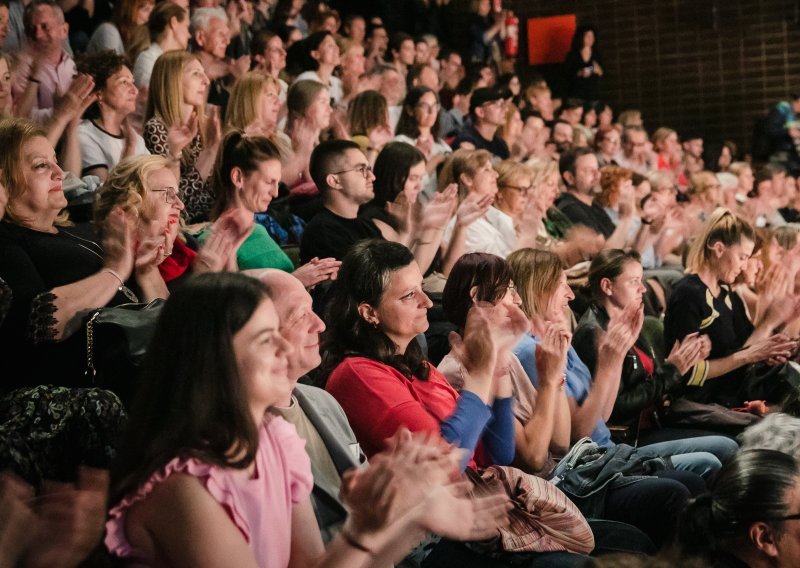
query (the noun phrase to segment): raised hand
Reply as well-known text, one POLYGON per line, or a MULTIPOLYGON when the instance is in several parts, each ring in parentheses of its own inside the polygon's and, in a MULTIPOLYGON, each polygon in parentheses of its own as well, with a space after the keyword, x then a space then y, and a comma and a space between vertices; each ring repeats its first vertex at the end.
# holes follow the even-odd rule
POLYGON ((95 85, 93 78, 89 74, 79 73, 73 80, 66 92, 55 100, 53 110, 54 116, 62 117, 66 123, 79 119, 85 110, 96 100, 95 85))
POLYGON ((393 138, 394 134, 392 128, 386 124, 372 129, 369 133, 368 138, 370 146, 378 151, 393 138))
POLYGON ((494 201, 494 197, 489 195, 485 196, 481 196, 474 193, 470 193, 463 199, 456 212, 457 224, 464 228, 468 226, 486 214, 494 201))
POLYGON ((780 364, 786 362, 797 347, 797 341, 790 338, 784 334, 778 333, 764 339, 759 340, 751 344, 748 348, 751 362, 769 361, 773 364, 780 364))
POLYGON ((232 265, 231 259, 235 260, 235 255, 236 251, 234 235, 229 231, 220 229, 216 229, 212 226, 209 236, 200 249, 194 259, 192 265, 193 273, 197 274, 211 272, 222 272, 232 265))
POLYGON ((222 137, 222 130, 220 114, 220 108, 215 105, 206 105, 207 114, 205 122, 204 120, 203 140, 204 148, 208 149, 215 148, 219 143, 222 137))
POLYGON ((707 336, 695 332, 686 336, 681 342, 676 341, 665 361, 674 365, 682 376, 699 362, 706 359, 710 353, 711 343, 707 336))
POLYGON ((134 266, 137 273, 155 269, 169 256, 171 255, 170 228, 168 227, 163 230, 161 236, 146 238, 140 241, 136 247, 134 266))
POLYGON ((306 264, 298 268, 292 273, 306 288, 310 288, 321 282, 328 280, 336 280, 341 262, 333 258, 328 258, 320 259, 315 257, 306 264))
POLYGON ((405 192, 400 191, 394 200, 385 204, 385 211, 393 221, 394 225, 397 227, 397 231, 401 233, 406 233, 410 231, 412 226, 412 206, 409 202, 405 192))
POLYGON ((103 470, 81 467, 76 484, 45 482, 42 494, 32 501, 32 506, 37 518, 37 525, 34 538, 37 545, 30 547, 23 565, 34 568, 41 567, 56 568, 77 566, 98 545, 103 535, 109 482, 109 473, 103 470))
POLYGON ((543 384, 554 382, 556 386, 560 386, 566 371, 567 358, 572 336, 563 322, 547 322, 542 340, 536 347, 536 366, 539 379, 543 384))
POLYGON ((420 233, 429 230, 444 230, 452 217, 457 198, 457 186, 452 184, 443 191, 438 193, 425 205, 419 205, 419 218, 420 233))
POLYGON ((103 238, 102 242, 104 253, 104 266, 115 271, 124 282, 131 275, 134 265, 134 258, 133 223, 122 209, 118 207, 112 210, 105 222, 103 229, 103 238))
POLYGON ((170 156, 175 157, 179 156, 182 151, 190 144, 197 135, 198 131, 198 122, 196 114, 192 113, 185 124, 171 126, 167 132, 167 138, 170 156))

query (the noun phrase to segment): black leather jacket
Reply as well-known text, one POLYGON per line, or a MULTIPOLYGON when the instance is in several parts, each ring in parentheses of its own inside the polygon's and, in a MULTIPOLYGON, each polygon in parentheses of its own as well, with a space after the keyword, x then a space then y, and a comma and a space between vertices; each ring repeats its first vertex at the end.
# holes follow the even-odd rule
MULTIPOLYGON (((660 409, 666 396, 675 397, 682 389, 684 382, 677 368, 668 362, 659 365, 651 347, 641 335, 636 342, 636 347, 649 356, 653 361, 655 369, 652 376, 648 375, 639 356, 633 348, 628 351, 623 366, 619 391, 609 423, 615 425, 622 425, 632 427, 636 430, 641 412, 650 407, 660 409)), ((603 307, 593 302, 580 321, 573 337, 573 347, 594 376, 596 370, 598 351, 598 330, 607 328, 609 318, 603 307)))

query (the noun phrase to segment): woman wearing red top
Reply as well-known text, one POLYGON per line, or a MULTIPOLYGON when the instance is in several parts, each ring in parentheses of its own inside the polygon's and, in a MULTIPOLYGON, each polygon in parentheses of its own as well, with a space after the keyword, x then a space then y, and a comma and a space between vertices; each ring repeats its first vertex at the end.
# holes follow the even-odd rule
POLYGON ((426 361, 417 339, 428 327, 427 310, 433 305, 421 288, 422 276, 411 252, 404 246, 393 242, 372 240, 357 243, 345 258, 339 273, 336 296, 331 303, 325 349, 328 355, 324 368, 331 371, 325 387, 341 404, 366 454, 370 456, 382 450, 386 440, 402 427, 415 431, 428 431, 440 434, 445 440, 466 450, 465 465, 509 464, 514 456, 514 436, 511 397, 496 398, 494 374, 499 341, 490 330, 485 314, 477 309, 466 327, 463 340, 456 338, 455 344, 468 355, 463 358, 464 387, 460 394, 454 390, 440 372, 426 361), (478 446, 477 456, 470 458, 478 446))

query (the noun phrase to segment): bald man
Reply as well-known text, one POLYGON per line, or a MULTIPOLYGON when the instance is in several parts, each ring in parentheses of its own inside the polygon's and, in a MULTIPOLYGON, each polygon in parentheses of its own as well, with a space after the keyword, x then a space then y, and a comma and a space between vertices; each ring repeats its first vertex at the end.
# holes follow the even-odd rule
POLYGON ((312 502, 325 543, 333 538, 345 520, 347 513, 338 497, 343 472, 367 462, 342 409, 331 395, 319 388, 296 383, 300 378, 320 365, 319 337, 325 326, 321 319, 312 311, 312 299, 299 280, 284 271, 271 269, 247 272, 252 276, 257 277, 271 288, 280 321, 280 332, 295 348, 289 358, 289 378, 296 382, 291 398, 281 406, 272 408, 271 412, 294 424, 299 434, 306 442, 306 450, 310 457, 314 483, 312 502))

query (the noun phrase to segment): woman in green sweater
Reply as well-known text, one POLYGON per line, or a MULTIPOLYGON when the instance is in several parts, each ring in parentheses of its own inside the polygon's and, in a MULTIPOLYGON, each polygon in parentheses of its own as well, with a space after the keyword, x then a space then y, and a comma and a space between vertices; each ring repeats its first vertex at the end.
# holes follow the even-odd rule
MULTIPOLYGON (((281 173, 280 152, 268 138, 260 136, 246 136, 237 131, 231 131, 223 140, 213 172, 213 186, 217 195, 211 214, 212 220, 219 218, 223 213, 233 214, 238 218, 243 229, 236 255, 239 270, 274 268, 293 273, 306 287, 311 287, 323 281, 336 278, 340 262, 332 258, 314 259, 295 270, 292 261, 262 226, 254 222, 254 213, 266 211, 273 198, 277 196, 281 173)), ((210 234, 210 225, 197 236, 202 243, 210 234)))

